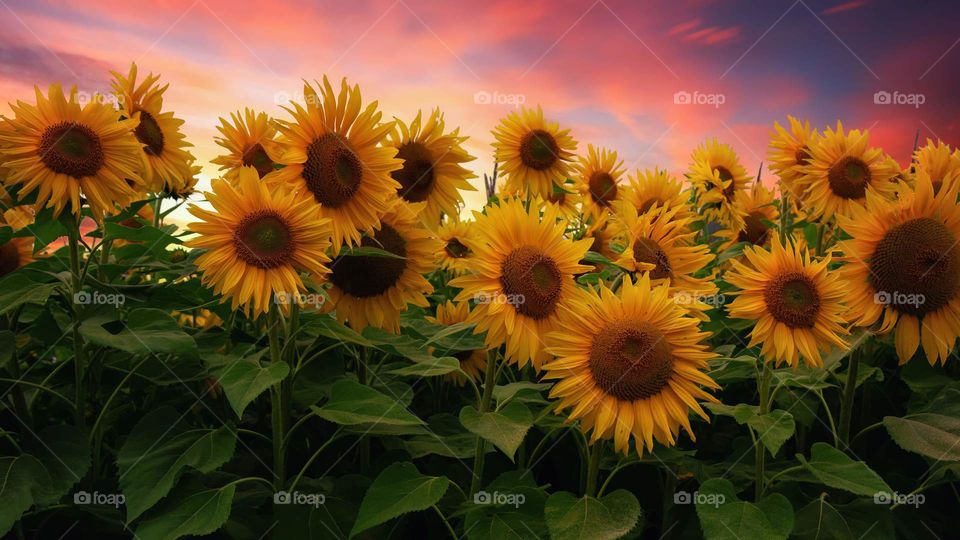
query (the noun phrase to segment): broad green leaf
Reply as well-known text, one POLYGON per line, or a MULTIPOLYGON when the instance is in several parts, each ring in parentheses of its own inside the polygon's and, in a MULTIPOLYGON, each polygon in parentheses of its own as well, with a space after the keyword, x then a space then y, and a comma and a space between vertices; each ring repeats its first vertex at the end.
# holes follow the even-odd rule
POLYGON ((43 489, 43 485, 51 480, 41 463, 35 457, 25 454, 17 457, 8 457, 0 458, 0 535, 4 535, 9 532, 22 515, 26 511, 37 501, 38 492, 43 489))
POLYGON ((340 251, 339 256, 375 257, 391 258, 404 260, 406 257, 379 248, 368 246, 355 246, 357 247, 346 248, 340 251))
POLYGON ((39 435, 39 440, 28 446, 30 453, 42 463, 50 477, 49 483, 45 483, 37 493, 39 504, 52 504, 60 500, 76 484, 85 476, 91 465, 92 459, 87 437, 77 428, 71 425, 58 425, 45 428, 39 435))
POLYGON ((174 354, 192 357, 197 357, 197 347, 193 338, 182 330, 177 322, 167 313, 161 310, 149 308, 139 308, 131 311, 125 322, 110 321, 105 315, 93 317, 82 322, 79 330, 91 343, 124 351, 134 354, 174 354), (107 323, 118 328, 117 332, 113 333, 103 326, 107 323))
POLYGON ((363 331, 363 336, 371 340, 374 344, 374 346, 382 351, 418 362, 428 363, 434 362, 437 357, 431 352, 431 348, 418 339, 409 335, 396 335, 374 327, 368 327, 363 331))
POLYGON ((20 273, 13 273, 0 281, 0 315, 4 315, 21 306, 29 304, 44 305, 59 283, 36 283, 20 273))
POLYGON ((358 512, 357 519, 350 534, 351 538, 364 531, 407 513, 425 510, 436 504, 448 489, 450 481, 445 477, 426 476, 420 473, 414 464, 406 462, 394 463, 382 471, 370 487, 364 497, 358 512))
POLYGON ((272 386, 284 380, 289 373, 289 364, 281 362, 263 367, 258 361, 244 359, 225 366, 216 375, 233 409, 238 417, 242 417, 247 406, 262 393, 272 386))
POLYGON ((930 413, 923 413, 901 418, 888 416, 883 419, 883 423, 890 435, 899 446, 905 450, 923 455, 938 461, 960 461, 960 418, 930 413))
POLYGON ((158 506, 136 529, 136 537, 141 540, 174 540, 188 535, 201 536, 210 534, 221 528, 229 517, 236 487, 230 485, 216 489, 204 489, 199 491, 187 490, 178 491, 164 504, 158 506))
POLYGON ((339 342, 343 342, 358 345, 365 347, 371 347, 375 344, 369 340, 353 330, 347 327, 338 321, 331 314, 325 314, 314 318, 310 318, 308 323, 305 322, 306 330, 339 342))
POLYGON ((407 410, 403 404, 371 387, 349 379, 344 379, 336 382, 332 387, 329 401, 322 407, 311 407, 315 415, 338 424, 352 425, 373 423, 402 426, 412 426, 424 424, 421 420, 407 410))
POLYGON ((826 499, 825 495, 821 495, 818 499, 814 500, 796 513, 793 533, 793 537, 799 540, 852 540, 856 538, 850 530, 845 519, 826 499))
POLYGON ((506 538, 517 538, 525 540, 532 538, 548 538, 548 532, 544 517, 544 510, 547 497, 546 489, 537 485, 532 474, 527 470, 517 470, 504 472, 487 485, 482 491, 472 495, 472 500, 467 500, 470 507, 465 516, 465 527, 468 540, 500 540, 506 538))
POLYGON ((588 496, 577 498, 569 492, 555 492, 547 499, 545 507, 545 518, 552 540, 580 540, 584 539, 611 540, 622 537, 635 528, 642 515, 642 510, 635 496, 627 490, 621 489, 610 493, 599 499, 588 496))
POLYGON ((168 245, 173 244, 180 244, 183 242, 170 234, 174 227, 166 227, 162 230, 149 225, 143 225, 139 227, 129 227, 116 223, 108 222, 104 225, 108 239, 121 239, 136 242, 142 242, 150 251, 158 251, 165 250, 168 245))
POLYGON ((696 504, 696 511, 706 540, 739 540, 751 538, 760 538, 774 540, 787 538, 793 528, 794 520, 793 509, 786 497, 780 494, 769 495, 756 503, 738 500, 736 490, 730 480, 715 478, 703 482, 699 487, 696 504))
POLYGON ((756 378, 756 372, 757 360, 754 356, 742 355, 737 357, 718 359, 710 362, 711 367, 710 376, 716 381, 721 384, 736 382, 747 380, 752 380, 756 378))
POLYGON ((775 455, 781 447, 789 438, 793 436, 795 429, 795 423, 793 417, 789 412, 779 409, 775 409, 766 414, 758 414, 751 417, 747 420, 747 424, 753 429, 759 439, 773 456, 775 455))
POLYGON ((881 477, 861 461, 855 461, 841 451, 826 443, 818 442, 811 447, 811 456, 809 460, 798 454, 798 458, 806 469, 810 472, 822 483, 828 486, 845 490, 858 495, 873 496, 879 492, 889 492, 893 491, 881 477))
POLYGON ((11 359, 16 347, 16 336, 10 330, 0 331, 0 369, 4 368, 11 359))
POLYGON ((536 396, 536 399, 542 399, 541 392, 550 388, 551 384, 544 384, 523 381, 494 386, 493 393, 494 398, 498 404, 502 404, 511 400, 518 396, 530 395, 531 396, 536 396))
POLYGON ((460 412, 460 420, 464 427, 473 433, 492 443, 502 450, 512 461, 517 450, 533 423, 533 416, 529 409, 522 403, 514 401, 509 403, 498 411, 481 413, 471 406, 463 407, 460 412))
POLYGON ((216 429, 190 429, 184 416, 171 407, 165 406, 145 415, 135 427, 118 453, 117 462, 120 474, 119 482, 122 491, 126 498, 127 521, 131 522, 152 507, 169 493, 180 476, 188 467, 204 473, 212 472, 228 462, 234 453, 237 438, 226 426, 216 429))
POLYGON ((431 360, 417 361, 412 364, 387 371, 387 373, 404 376, 409 376, 428 377, 445 375, 460 370, 460 363, 456 358, 450 357, 439 358, 434 356, 431 360))

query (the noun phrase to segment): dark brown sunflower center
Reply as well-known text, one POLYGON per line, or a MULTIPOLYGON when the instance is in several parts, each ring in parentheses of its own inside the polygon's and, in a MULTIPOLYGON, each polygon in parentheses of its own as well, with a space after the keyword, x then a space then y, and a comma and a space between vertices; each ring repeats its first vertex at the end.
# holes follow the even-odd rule
POLYGON ((42 135, 38 149, 41 159, 48 169, 58 173, 67 175, 77 179, 95 175, 100 169, 104 162, 104 155, 100 137, 87 126, 74 122, 60 122, 46 128, 42 135))
POLYGON ((555 164, 559 158, 559 147, 554 137, 549 133, 545 131, 537 129, 527 133, 522 137, 520 145, 520 157, 525 166, 537 170, 544 170, 549 168, 555 164))
POLYGON ((655 265, 654 269, 650 271, 650 279, 659 279, 670 278, 672 275, 672 268, 666 253, 657 242, 649 238, 645 237, 636 240, 633 249, 634 261, 642 263, 646 263, 655 265))
POLYGON ((795 161, 797 165, 805 165, 811 156, 810 156, 808 146, 804 146, 799 148, 795 152, 795 161))
POLYGON ((956 245, 957 240, 951 231, 942 223, 932 218, 916 218, 891 228, 878 243, 869 264, 871 283, 877 291, 877 300, 894 307, 899 311, 918 316, 940 309, 955 297, 960 287, 960 249, 956 245))
POLYGON ((565 190, 553 190, 547 197, 549 202, 562 206, 565 203, 567 194, 565 190))
POLYGON ((596 384, 607 394, 626 401, 642 400, 656 395, 669 384, 673 372, 674 360, 671 349, 662 332, 654 326, 644 322, 638 323, 627 321, 610 324, 594 337, 589 354, 589 367, 596 384))
POLYGON ((151 114, 145 111, 140 111, 140 123, 134 131, 135 136, 140 143, 145 145, 144 150, 148 155, 155 156, 159 156, 162 152, 164 148, 165 138, 160 126, 151 114))
POLYGON ((7 275, 20 267, 20 254, 17 245, 12 241, 0 246, 0 277, 7 275))
POLYGON ((242 218, 234 232, 234 243, 238 257, 250 265, 265 269, 275 268, 289 262, 293 255, 295 247, 289 225, 283 216, 272 210, 261 210, 249 214, 242 218))
POLYGON ((444 250, 449 257, 458 259, 467 257, 470 252, 469 248, 457 239, 452 237, 446 244, 444 250))
POLYGON ((642 203, 638 209, 639 214, 644 214, 648 212, 654 205, 663 205, 665 201, 663 201, 658 198, 654 197, 642 203))
POLYGON ((400 196, 407 201, 418 202, 425 201, 433 190, 435 179, 432 156, 429 150, 422 143, 410 142, 400 147, 396 157, 403 160, 402 168, 391 173, 392 177, 402 185, 399 191, 400 196))
POLYGON ((616 198, 618 188, 614 179, 608 172, 599 171, 592 174, 589 179, 589 189, 594 202, 602 206, 609 206, 616 198))
POLYGON ((779 274, 769 282, 764 293, 764 299, 768 310, 776 320, 792 328, 810 328, 814 326, 821 307, 820 296, 814 282, 802 272, 791 271, 779 274))
POLYGON ((871 174, 868 164, 856 157, 848 156, 843 158, 831 167, 828 172, 828 180, 831 190, 836 196, 846 199, 860 199, 865 197, 866 189, 871 179, 871 174))
POLYGON ((736 191, 736 183, 734 180, 734 175, 726 167, 718 166, 713 169, 717 172, 720 179, 723 183, 730 182, 723 190, 724 195, 728 201, 733 201, 736 191))
POLYGON ((328 133, 319 137, 307 146, 307 160, 304 164, 302 175, 308 188, 320 204, 336 208, 346 204, 360 188, 363 174, 363 166, 358 157, 336 133, 328 133))
POLYGON ((244 166, 253 166, 257 171, 260 178, 262 178, 274 170, 274 164, 261 144, 256 143, 245 150, 242 156, 242 162, 244 166))
POLYGON ((508 300, 519 313, 535 319, 543 319, 554 313, 560 298, 562 287, 562 274, 556 262, 539 249, 529 246, 523 246, 515 249, 507 255, 502 264, 501 284, 508 300))
POLYGON ((748 242, 754 245, 762 245, 766 242, 769 232, 769 228, 763 221, 767 218, 762 212, 754 211, 745 216, 744 221, 744 227, 738 235, 737 242, 748 242))
POLYGON ((373 236, 365 236, 360 243, 361 247, 369 247, 383 250, 403 258, 398 258, 369 255, 340 255, 331 264, 330 281, 347 294, 360 298, 367 298, 381 295, 397 284, 407 266, 406 255, 407 257, 406 241, 396 229, 384 223, 373 236))

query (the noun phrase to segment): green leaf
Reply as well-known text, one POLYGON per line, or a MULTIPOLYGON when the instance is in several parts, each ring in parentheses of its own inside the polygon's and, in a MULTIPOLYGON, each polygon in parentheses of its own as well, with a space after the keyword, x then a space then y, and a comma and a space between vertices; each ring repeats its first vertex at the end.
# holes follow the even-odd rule
POLYGON ((488 484, 482 492, 473 495, 472 504, 466 514, 464 526, 468 540, 497 540, 512 538, 523 540, 548 537, 548 531, 544 518, 544 510, 547 497, 546 489, 537 485, 530 471, 524 469, 505 472, 488 484))
POLYGON ((893 491, 881 477, 861 461, 855 461, 841 451, 826 443, 818 442, 811 447, 811 456, 809 460, 798 454, 798 458, 806 469, 825 485, 839 489, 845 490, 858 495, 873 496, 879 492, 889 492, 893 491))
POLYGON ((367 491, 360 506, 356 521, 350 534, 351 538, 364 531, 407 513, 425 510, 436 504, 448 489, 450 481, 445 477, 426 476, 420 473, 413 463, 394 463, 382 471, 367 491))
POLYGON ((200 536, 211 534, 223 526, 229 517, 236 487, 229 485, 215 489, 206 489, 198 491, 186 490, 179 491, 169 498, 169 503, 162 505, 136 528, 136 537, 141 540, 173 540, 187 535, 200 536))
POLYGON ((197 357, 197 346, 193 338, 182 330, 176 321, 167 313, 161 310, 149 308, 141 308, 130 311, 126 321, 117 324, 110 320, 109 315, 98 315, 81 322, 80 331, 91 343, 124 351, 134 354, 174 354, 191 357, 197 357), (102 325, 107 323, 120 328, 115 334, 102 325))
POLYGON ((404 260, 405 257, 379 248, 367 246, 358 246, 341 250, 338 256, 378 257, 389 258, 404 260))
POLYGON ((13 273, 0 281, 0 315, 4 315, 21 306, 29 304, 44 305, 49 297, 55 290, 59 283, 36 283, 20 273, 13 273))
POLYGON ((883 419, 883 423, 890 435, 901 448, 940 461, 960 461, 960 419, 939 414, 927 413, 922 413, 901 418, 888 416, 883 419))
POLYGON ((739 500, 733 484, 727 479, 714 478, 706 481, 700 485, 697 496, 696 511, 706 540, 738 540, 752 538, 775 539, 786 539, 792 530, 794 521, 793 509, 786 497, 776 493, 763 498, 757 504, 739 500))
POLYGON ((29 445, 29 452, 42 463, 50 477, 50 481, 44 484, 37 493, 39 504, 52 504, 60 500, 76 484, 85 476, 91 465, 92 459, 87 437, 76 426, 66 425, 58 425, 45 428, 39 434, 39 440, 29 445))
POLYGON ((218 372, 217 377, 233 409, 238 417, 242 417, 244 411, 249 404, 267 389, 285 379, 289 373, 289 364, 281 362, 262 367, 258 361, 243 359, 227 365, 218 372))
POLYGON ((525 405, 514 400, 498 411, 481 413, 471 406, 463 407, 460 412, 460 420, 464 427, 473 433, 492 443, 504 452, 512 461, 517 450, 533 423, 533 415, 525 405))
POLYGON ((310 319, 308 324, 304 325, 306 330, 331 339, 338 342, 342 342, 359 345, 366 347, 371 347, 375 344, 353 330, 347 327, 338 321, 331 315, 326 314, 324 315, 310 319))
POLYGON ((432 359, 424 361, 418 361, 406 366, 387 371, 387 373, 404 376, 409 376, 428 377, 445 375, 460 369, 460 363, 456 358, 448 357, 441 358, 433 357, 432 359))
POLYGON ((398 401, 366 385, 361 384, 351 379, 343 379, 336 382, 332 387, 329 401, 322 407, 310 407, 317 416, 338 424, 353 425, 371 423, 404 426, 411 426, 424 424, 421 420, 411 413, 398 401))
POLYGON ((50 478, 39 461, 32 456, 25 454, 17 457, 8 457, 0 458, 0 517, 0 535, 4 535, 9 532, 22 515, 26 511, 36 502, 37 494, 42 488, 44 482, 49 482, 50 478))
POLYGON ((508 402, 516 397, 517 399, 524 398, 528 396, 536 400, 542 400, 541 392, 550 388, 551 384, 545 384, 522 381, 495 386, 493 390, 493 396, 497 403, 501 404, 508 402))
POLYGON ((16 348, 16 336, 10 330, 0 331, 0 368, 4 368, 11 359, 16 348))
POLYGON ((751 417, 747 420, 747 424, 753 429, 759 439, 773 456, 775 455, 781 447, 789 438, 793 436, 795 429, 795 423, 793 417, 789 412, 779 409, 775 409, 766 414, 758 414, 751 417))
POLYGON ((612 540, 624 536, 636 527, 642 516, 642 510, 635 496, 627 490, 621 489, 610 493, 599 499, 588 496, 579 499, 569 492, 558 492, 550 495, 545 506, 545 518, 552 540, 581 540, 587 538, 599 540, 612 540))
MULTIPOLYGON (((165 250, 168 245, 183 243, 179 239, 171 235, 167 230, 163 230, 156 228, 151 225, 144 225, 135 228, 126 226, 108 221, 105 225, 106 236, 110 239, 121 239, 136 242, 143 242, 150 250, 155 252, 165 250)), ((165 227, 165 229, 173 230, 175 227, 165 227)))
POLYGON ((843 516, 830 504, 826 500, 825 495, 821 495, 818 499, 813 501, 796 513, 793 534, 795 539, 802 540, 854 540, 855 538, 843 516))
POLYGON ((212 472, 228 462, 234 454, 237 439, 226 426, 216 429, 188 429, 183 416, 170 406, 164 406, 145 415, 135 427, 118 453, 117 461, 120 474, 120 487, 126 498, 127 522, 131 522, 167 495, 171 490, 180 476, 188 467, 204 473, 212 472))

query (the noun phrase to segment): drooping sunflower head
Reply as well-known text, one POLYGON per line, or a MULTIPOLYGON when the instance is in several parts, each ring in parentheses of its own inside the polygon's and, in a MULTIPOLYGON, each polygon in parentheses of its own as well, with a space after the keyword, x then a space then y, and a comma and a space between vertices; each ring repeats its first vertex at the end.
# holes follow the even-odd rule
POLYGON ((889 181, 895 173, 882 149, 869 147, 869 131, 855 130, 844 131, 842 124, 838 122, 836 131, 828 127, 810 146, 810 157, 805 166, 799 167, 804 175, 796 181, 804 191, 804 207, 812 218, 829 219, 836 214, 849 215, 854 207, 863 207, 867 193, 873 192, 890 199, 896 191, 896 185, 889 181))
POLYGON ((477 324, 476 333, 485 332, 488 348, 506 344, 506 359, 522 367, 531 361, 536 369, 549 357, 542 347, 543 334, 556 328, 557 316, 562 306, 574 301, 575 284, 573 276, 587 271, 592 267, 579 264, 592 243, 589 239, 574 241, 564 238, 565 224, 559 220, 556 208, 547 206, 542 214, 534 204, 528 211, 521 199, 502 200, 499 206, 486 207, 484 214, 476 213, 476 239, 473 243, 473 254, 468 263, 469 273, 451 281, 449 285, 463 289, 455 300, 477 303, 469 319, 477 324))
POLYGON ((589 216, 602 217, 610 212, 615 202, 623 198, 622 187, 618 185, 624 172, 622 162, 614 151, 595 147, 591 144, 585 157, 581 157, 576 167, 576 176, 577 186, 582 198, 584 214, 589 216))
POLYGON ((761 353, 765 361, 780 364, 784 362, 796 367, 802 358, 806 364, 816 367, 823 366, 822 353, 833 347, 845 350, 847 346, 843 338, 846 334, 844 314, 846 309, 843 301, 848 292, 848 285, 835 273, 829 272, 830 256, 817 260, 812 258, 807 250, 791 244, 783 246, 775 235, 769 250, 756 246, 748 246, 744 251, 746 262, 733 260, 733 270, 726 274, 726 281, 740 289, 735 300, 727 306, 731 317, 757 321, 751 333, 750 347, 761 343, 761 353))
POLYGON ((927 139, 926 145, 916 150, 914 157, 916 169, 922 170, 928 174, 931 180, 935 195, 943 187, 944 183, 952 184, 960 180, 960 156, 951 150, 950 146, 941 141, 935 143, 931 140, 927 139))
POLYGON ((567 178, 562 184, 554 184, 552 191, 548 197, 544 199, 537 198, 534 200, 542 202, 543 205, 549 205, 555 208, 563 218, 572 223, 577 222, 580 218, 581 214, 582 198, 573 180, 567 178))
POLYGON ((597 253, 613 261, 619 255, 613 249, 612 245, 618 230, 616 226, 611 225, 612 218, 606 216, 594 220, 588 227, 584 234, 583 238, 591 240, 589 251, 597 253))
POLYGON ((473 255, 471 247, 476 237, 475 230, 476 226, 474 222, 454 220, 450 219, 437 230, 437 235, 442 247, 436 252, 436 262, 439 267, 455 275, 461 275, 467 272, 469 258, 473 255))
POLYGON ((231 113, 229 120, 221 117, 217 129, 221 135, 213 140, 228 152, 213 159, 212 163, 220 165, 220 170, 225 172, 225 178, 233 179, 240 168, 248 166, 254 167, 261 179, 275 170, 275 165, 280 159, 282 152, 276 140, 277 133, 276 122, 265 113, 246 108, 242 113, 238 111, 231 113))
POLYGON ((142 145, 143 181, 145 189, 151 192, 160 192, 170 189, 176 189, 182 181, 190 176, 190 156, 186 149, 192 145, 187 142, 180 129, 184 121, 175 117, 173 112, 163 112, 163 96, 169 85, 158 86, 159 75, 150 74, 138 84, 137 79, 138 75, 137 66, 133 63, 127 76, 112 71, 113 78, 112 85, 115 94, 120 103, 123 115, 128 118, 137 118, 139 122, 133 131, 136 138, 142 145))
POLYGON ((461 165, 475 159, 462 146, 468 137, 459 136, 459 128, 446 133, 443 115, 435 108, 423 124, 420 111, 409 125, 397 119, 395 130, 388 135, 386 145, 397 148, 397 157, 403 161, 402 167, 390 174, 400 185, 398 195, 404 200, 412 203, 425 202, 422 218, 428 227, 439 225, 442 214, 453 216, 457 215, 463 202, 460 190, 471 191, 477 190, 467 181, 476 176, 461 165))
POLYGON ((705 209, 704 214, 708 219, 715 220, 729 228, 736 229, 741 226, 742 217, 734 206, 737 192, 745 189, 751 178, 741 164, 739 158, 729 145, 711 139, 696 148, 692 156, 692 162, 688 176, 697 197, 698 204, 705 209))
POLYGON ((309 83, 304 86, 305 105, 293 102, 286 109, 293 117, 293 121, 279 121, 283 154, 279 163, 286 166, 268 176, 272 182, 289 184, 304 197, 311 198, 321 206, 321 215, 332 220, 334 249, 338 250, 343 244, 354 245, 360 241, 362 232, 373 232, 381 216, 389 209, 400 186, 390 175, 402 167, 402 161, 396 157, 397 149, 383 144, 394 123, 380 123, 382 114, 376 101, 363 108, 359 85, 348 86, 345 78, 341 82, 340 89, 337 93, 325 76, 321 85, 318 81, 319 94, 309 83))
POLYGON ((687 205, 687 197, 680 182, 664 169, 656 168, 637 171, 635 176, 631 176, 629 185, 623 188, 623 199, 636 208, 639 214, 643 214, 651 210, 655 207, 682 207, 677 215, 684 218, 692 213, 687 205))
POLYGON ((409 304, 424 307, 429 306, 425 295, 432 293, 433 287, 423 276, 435 269, 434 259, 440 247, 439 243, 420 221, 418 213, 422 211, 423 203, 414 206, 394 198, 393 206, 382 218, 378 228, 364 236, 358 246, 364 248, 373 248, 386 253, 371 255, 355 255, 343 252, 330 263, 329 294, 338 320, 349 323, 358 332, 369 325, 399 334, 399 317, 409 304))
POLYGON ((557 380, 549 395, 559 400, 555 410, 571 409, 567 421, 579 420, 585 433, 590 433, 593 441, 612 438, 617 451, 628 453, 632 436, 638 453, 652 449, 655 440, 670 447, 675 444, 681 427, 694 437, 688 416, 690 410, 708 419, 698 400, 717 401, 701 387, 719 388, 705 372, 708 360, 715 357, 705 342, 709 334, 698 329, 698 320, 690 316, 671 299, 667 285, 653 286, 646 274, 635 282, 627 276, 617 294, 602 285, 600 291, 580 291, 581 301, 562 310, 560 331, 547 334, 546 349, 556 358, 543 366, 545 379, 557 380))
POLYGON ((46 96, 36 87, 37 104, 33 105, 20 101, 10 106, 16 117, 8 120, 7 129, 0 132, 0 160, 8 170, 2 182, 9 187, 21 183, 21 196, 37 191, 37 208, 52 207, 58 216, 68 206, 70 212, 79 215, 83 198, 98 219, 105 213, 112 213, 118 205, 125 207, 137 194, 125 180, 141 181, 140 146, 131 133, 138 125, 137 119, 119 120, 119 114, 101 99, 93 99, 81 107, 75 86, 66 97, 59 85, 51 85, 46 96))
POLYGON ((787 187, 793 197, 798 198, 802 195, 802 191, 797 184, 797 180, 804 175, 799 168, 806 165, 810 157, 810 145, 818 136, 817 130, 812 129, 808 121, 801 121, 794 117, 788 115, 789 130, 775 121, 767 156, 768 156, 769 167, 780 179, 783 185, 787 187))
MULTIPOLYGON (((443 377, 461 387, 467 382, 468 378, 477 381, 481 379, 487 362, 487 349, 478 349, 457 352, 452 355, 459 361, 461 372, 452 372, 443 377)), ((465 322, 469 319, 470 308, 467 302, 455 303, 449 301, 436 307, 436 317, 427 317, 428 321, 436 324, 451 325, 465 322)))
POLYGON ((544 119, 542 109, 538 106, 536 110, 524 108, 505 117, 493 131, 494 138, 495 158, 506 178, 506 187, 508 191, 531 197, 536 195, 546 200, 553 191, 553 185, 562 183, 570 176, 577 145, 567 129, 561 130, 558 124, 544 119))
POLYGON ((718 231, 717 235, 728 240, 721 246, 721 250, 726 249, 738 243, 744 242, 758 246, 764 246, 768 244, 771 237, 777 234, 777 230, 770 224, 778 222, 779 212, 774 192, 759 183, 754 183, 751 187, 738 193, 735 204, 743 216, 743 226, 738 230, 729 229, 718 231))
POLYGON ((897 201, 889 201, 877 195, 868 195, 866 207, 855 209, 852 216, 840 218, 841 228, 853 238, 840 243, 846 265, 841 269, 851 289, 848 293, 852 321, 864 327, 882 320, 878 332, 885 333, 895 329, 895 345, 900 362, 904 363, 911 359, 920 345, 929 363, 946 362, 960 332, 956 323, 960 318, 960 210, 956 203, 960 184, 946 185, 935 195, 929 174, 924 169, 917 169, 915 191, 902 187, 897 201))
MULTIPOLYGON (((164 193, 166 197, 182 200, 188 199, 192 194, 196 192, 196 187, 199 181, 199 176, 202 171, 202 166, 196 163, 194 156, 190 155, 188 160, 189 168, 189 175, 179 182, 174 186, 169 186, 164 193)), ((234 171, 233 178, 236 178, 238 171, 234 171)))
POLYGON ((325 265, 329 260, 325 252, 330 245, 330 220, 319 217, 316 204, 287 189, 269 189, 252 166, 241 169, 234 183, 221 179, 212 181, 212 191, 205 195, 213 211, 190 205, 189 211, 201 221, 189 224, 189 229, 199 236, 187 242, 187 246, 208 250, 195 260, 204 284, 223 296, 223 303, 230 299, 233 309, 243 308, 251 317, 266 313, 272 301, 283 311, 288 311, 290 302, 298 302, 305 288, 299 272, 305 271, 320 279, 329 272, 325 265))

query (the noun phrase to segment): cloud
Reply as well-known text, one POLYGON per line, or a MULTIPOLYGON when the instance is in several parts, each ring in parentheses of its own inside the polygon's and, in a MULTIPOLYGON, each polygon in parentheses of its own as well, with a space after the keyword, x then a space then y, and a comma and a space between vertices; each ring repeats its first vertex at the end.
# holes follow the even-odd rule
POLYGON ((831 15, 852 10, 857 9, 867 4, 867 0, 852 0, 850 1, 832 6, 821 11, 821 15, 831 15))

